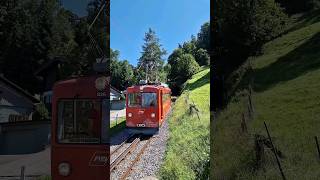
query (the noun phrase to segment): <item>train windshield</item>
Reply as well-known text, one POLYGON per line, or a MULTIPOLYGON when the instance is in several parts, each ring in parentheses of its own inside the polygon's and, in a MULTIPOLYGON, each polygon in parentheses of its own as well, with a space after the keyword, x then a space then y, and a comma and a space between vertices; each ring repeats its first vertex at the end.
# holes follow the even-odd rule
POLYGON ((150 93, 144 92, 146 93, 129 93, 128 96, 128 106, 131 107, 156 107, 157 103, 157 97, 156 93, 150 93))
POLYGON ((58 103, 58 135, 58 143, 101 143, 101 107, 103 107, 101 101, 88 99, 84 100, 76 99, 78 100, 60 100, 58 103))

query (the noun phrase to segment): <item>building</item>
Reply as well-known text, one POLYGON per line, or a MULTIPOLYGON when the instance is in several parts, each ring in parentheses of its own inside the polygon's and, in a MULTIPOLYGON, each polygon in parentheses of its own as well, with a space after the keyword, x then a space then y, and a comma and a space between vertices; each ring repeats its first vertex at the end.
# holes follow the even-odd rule
POLYGON ((4 75, 0 75, 0 123, 31 120, 32 118, 32 114, 35 108, 35 104, 39 103, 40 101, 23 89, 3 76, 4 75))
POLYGON ((110 99, 111 109, 109 110, 120 110, 125 108, 125 100, 122 92, 118 90, 112 86, 110 86, 110 99))
POLYGON ((50 121, 33 121, 32 118, 33 113, 35 110, 35 105, 40 102, 39 100, 17 85, 6 78, 2 75, 0 75, 0 148, 0 154, 21 154, 32 153, 40 151, 49 143, 50 131, 50 121))

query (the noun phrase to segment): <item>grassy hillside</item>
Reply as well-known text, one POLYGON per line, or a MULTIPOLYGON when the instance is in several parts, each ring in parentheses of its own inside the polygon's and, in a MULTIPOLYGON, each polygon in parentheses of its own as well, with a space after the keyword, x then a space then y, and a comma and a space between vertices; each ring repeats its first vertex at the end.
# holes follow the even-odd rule
POLYGON ((257 148, 255 148, 255 137, 268 137, 263 122, 265 121, 268 126, 274 144, 281 153, 280 161, 285 175, 287 179, 320 179, 320 165, 314 138, 316 135, 320 140, 320 25, 320 16, 319 13, 307 19, 303 19, 292 28, 290 32, 264 45, 263 55, 256 57, 251 57, 253 69, 253 71, 245 76, 240 84, 244 87, 247 87, 249 79, 253 79, 253 92, 252 97, 254 108, 254 119, 247 118, 248 133, 241 130, 242 113, 245 113, 245 117, 248 117, 247 98, 248 91, 244 89, 238 91, 225 110, 219 114, 211 132, 212 140, 211 147, 213 151, 211 172, 214 179, 281 179, 280 173, 277 166, 275 158, 270 148, 265 148, 264 162, 258 166, 257 161, 257 148))
POLYGON ((172 110, 172 114, 169 120, 169 127, 170 131, 164 163, 161 168, 159 175, 161 179, 197 179, 206 177, 208 175, 209 161, 209 128, 210 120, 209 109, 210 77, 210 69, 206 67, 206 69, 196 74, 188 81, 187 81, 185 89, 183 93, 177 100, 172 110), (199 120, 196 113, 189 114, 189 106, 194 103, 199 111, 199 120))

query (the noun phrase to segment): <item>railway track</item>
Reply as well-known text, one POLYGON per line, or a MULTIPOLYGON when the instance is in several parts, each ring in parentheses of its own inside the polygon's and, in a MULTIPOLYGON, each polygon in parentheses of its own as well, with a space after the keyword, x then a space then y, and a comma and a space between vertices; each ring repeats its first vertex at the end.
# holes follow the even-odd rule
POLYGON ((153 137, 141 135, 133 135, 129 137, 114 150, 111 153, 111 161, 110 168, 111 176, 113 172, 117 174, 117 179, 125 179, 131 175, 133 168, 140 159, 144 153, 144 152, 150 143, 152 138, 153 137))

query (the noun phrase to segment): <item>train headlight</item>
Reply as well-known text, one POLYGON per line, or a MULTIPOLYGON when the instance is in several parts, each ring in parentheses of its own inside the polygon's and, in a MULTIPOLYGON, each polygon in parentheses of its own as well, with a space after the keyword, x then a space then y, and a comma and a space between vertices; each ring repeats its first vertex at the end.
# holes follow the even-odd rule
POLYGON ((151 113, 151 117, 154 118, 155 118, 155 113, 151 113))
POLYGON ((132 113, 128 113, 128 117, 132 117, 132 113))
POLYGON ((58 171, 61 176, 68 176, 70 174, 71 170, 70 164, 65 162, 61 163, 60 163, 58 167, 58 171))
POLYGON ((95 86, 97 90, 102 91, 106 88, 107 82, 107 78, 105 77, 100 77, 96 79, 95 82, 95 86))

